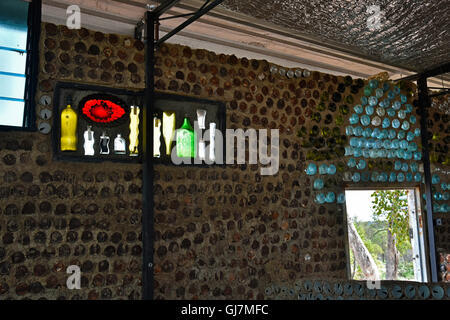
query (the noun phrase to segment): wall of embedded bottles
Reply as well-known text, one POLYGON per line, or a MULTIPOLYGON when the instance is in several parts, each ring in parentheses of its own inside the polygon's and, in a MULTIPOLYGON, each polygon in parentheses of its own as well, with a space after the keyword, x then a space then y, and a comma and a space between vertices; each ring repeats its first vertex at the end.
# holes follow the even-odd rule
POLYGON ((440 280, 450 282, 450 220, 448 217, 448 209, 450 205, 449 192, 450 194, 450 155, 449 151, 450 139, 450 115, 449 111, 450 95, 445 95, 432 98, 431 102, 431 106, 428 113, 427 131, 430 138, 429 143, 431 169, 433 176, 432 194, 433 198, 433 210, 436 220, 435 227, 436 247, 439 254, 440 263, 439 267, 440 280))
MULTIPOLYGON (((165 43, 157 52, 155 74, 156 91, 225 102, 227 128, 280 129, 280 170, 276 176, 260 176, 258 165, 229 165, 222 167, 187 167, 156 165, 154 186, 155 198, 154 273, 155 297, 159 299, 272 299, 275 295, 266 289, 279 283, 294 283, 302 279, 347 279, 343 189, 350 183, 363 186, 395 183, 419 180, 417 173, 423 175, 419 160, 421 147, 416 132, 419 118, 414 102, 415 87, 410 83, 372 82, 305 70, 289 69, 266 62, 165 43)), ((40 133, 1 133, 0 150, 3 183, 0 187, 0 298, 95 299, 139 299, 141 295, 141 268, 142 262, 141 211, 142 173, 140 165, 125 163, 73 163, 53 160, 50 139, 44 130, 40 133), (65 285, 67 278, 65 267, 71 264, 80 265, 82 273, 81 290, 68 290, 65 285)), ((50 121, 41 115, 55 102, 41 103, 41 96, 52 97, 57 82, 63 80, 113 87, 144 89, 144 44, 127 37, 84 30, 72 31, 63 26, 43 24, 41 42, 41 70, 37 98, 38 126, 50 121)), ((450 253, 449 219, 440 211, 443 226, 436 226, 437 247, 450 253)), ((448 127, 441 115, 430 130, 442 133, 433 142, 433 149, 443 151, 444 130, 439 129, 441 124, 448 127)), ((442 183, 447 165, 434 163, 440 182, 432 185, 443 195, 442 183)), ((161 158, 166 153, 161 126, 161 158)), ((199 117, 194 112, 188 119, 192 122, 199 117)), ((177 113, 177 118, 183 121, 184 113, 177 113)), ((59 122, 61 114, 53 113, 59 122)), ((162 112, 155 118, 163 120, 162 112)))
POLYGON ((429 112, 427 125, 428 129, 430 156, 430 160, 432 164, 433 176, 433 185, 434 212, 445 213, 450 211, 450 153, 449 149, 450 143, 450 110, 449 112, 450 95, 444 95, 431 99, 431 107, 429 112))
MULTIPOLYGON (((15 299, 57 299, 61 300, 100 299, 141 299, 142 239, 141 235, 142 195, 142 166, 132 161, 138 157, 130 157, 129 142, 130 108, 132 102, 113 90, 126 88, 132 91, 142 91, 145 86, 144 44, 130 37, 112 34, 106 34, 85 29, 75 30, 43 22, 40 43, 39 75, 36 102, 37 132, 0 132, 0 300, 15 299), (89 94, 95 94, 99 86, 107 87, 110 94, 122 97, 125 103, 119 105, 124 108, 123 123, 117 126, 87 122, 79 103, 86 93, 74 88, 88 84, 96 87, 89 94), (71 109, 77 114, 77 151, 62 151, 54 146, 60 142, 61 111, 67 107, 66 96, 69 92, 72 97, 71 109), (67 277, 66 269, 70 265, 78 265, 81 270, 81 290, 69 290, 66 285, 67 277), (90 124, 94 133, 94 156, 85 155, 83 134, 87 129, 90 124), (76 161, 56 161, 55 156, 60 153, 66 157, 75 153, 79 159, 103 157, 103 163, 76 161), (109 154, 100 154, 100 137, 104 130, 109 139, 109 154), (123 145, 116 149, 113 142, 119 132, 126 141, 125 154, 116 154, 115 150, 123 151, 123 145), (61 93, 59 100, 55 101, 57 86, 61 81, 72 84, 61 93), (115 157, 125 158, 124 163, 108 161, 115 157)), ((105 115, 100 107, 94 113, 98 116, 105 115)))
MULTIPOLYGON (((344 203, 345 199, 343 190, 337 194, 333 192, 323 192, 325 184, 320 175, 333 175, 339 171, 343 182, 355 185, 373 183, 381 185, 387 185, 393 183, 413 182, 418 183, 423 182, 423 175, 419 170, 422 154, 419 148, 420 132, 412 103, 413 89, 402 84, 372 79, 367 83, 359 82, 355 85, 351 85, 350 93, 345 94, 345 82, 338 85, 337 90, 330 98, 329 103, 327 95, 321 95, 320 109, 339 110, 339 114, 335 121, 336 125, 345 126, 345 133, 341 134, 337 126, 332 130, 328 127, 320 128, 314 124, 308 133, 306 127, 302 127, 298 133, 299 137, 304 137, 302 146, 306 148, 325 149, 325 153, 316 153, 312 150, 307 152, 307 160, 330 160, 327 153, 330 149, 334 149, 336 154, 346 161, 339 161, 336 165, 309 161, 305 173, 315 177, 313 187, 316 191, 315 201, 320 204, 337 202, 344 203), (359 90, 363 91, 359 98, 355 97, 359 90)), ((312 119, 316 122, 320 121, 320 113, 312 114, 312 119)), ((325 123, 331 124, 331 115, 326 115, 325 123)))

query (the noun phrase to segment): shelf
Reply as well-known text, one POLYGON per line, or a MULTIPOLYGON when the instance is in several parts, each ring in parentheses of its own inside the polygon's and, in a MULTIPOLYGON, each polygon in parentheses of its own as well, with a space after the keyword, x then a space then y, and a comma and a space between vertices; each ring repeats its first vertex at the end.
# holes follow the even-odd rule
POLYGON ((104 87, 65 82, 60 82, 55 86, 53 113, 53 131, 52 142, 54 151, 53 156, 55 160, 86 162, 106 162, 104 161, 131 163, 142 163, 143 121, 143 113, 144 91, 133 91, 122 89, 104 87), (91 120, 82 113, 82 109, 84 105, 83 100, 92 95, 102 96, 109 100, 116 101, 125 112, 121 118, 109 124, 105 123, 98 123, 91 120), (72 99, 72 108, 77 114, 77 151, 60 151, 61 123, 61 112, 66 106, 66 98, 70 95, 72 99), (136 105, 140 107, 139 138, 139 156, 130 156, 128 151, 130 128, 129 130, 130 116, 130 105, 136 105), (95 141, 94 146, 95 152, 93 156, 84 155, 84 132, 88 126, 92 126, 95 141), (118 154, 114 153, 114 140, 118 133, 126 140, 126 154, 118 154), (109 144, 110 154, 100 154, 100 137, 104 131, 110 139, 109 144))

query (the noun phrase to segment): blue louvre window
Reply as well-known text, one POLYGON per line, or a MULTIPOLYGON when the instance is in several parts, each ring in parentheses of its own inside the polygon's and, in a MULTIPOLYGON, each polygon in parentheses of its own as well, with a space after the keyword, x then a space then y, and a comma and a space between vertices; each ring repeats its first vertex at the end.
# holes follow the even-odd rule
POLYGON ((22 0, 1 0, 0 3, 0 126, 9 126, 22 127, 24 126, 26 87, 27 44, 28 38, 28 11, 29 3, 22 0))

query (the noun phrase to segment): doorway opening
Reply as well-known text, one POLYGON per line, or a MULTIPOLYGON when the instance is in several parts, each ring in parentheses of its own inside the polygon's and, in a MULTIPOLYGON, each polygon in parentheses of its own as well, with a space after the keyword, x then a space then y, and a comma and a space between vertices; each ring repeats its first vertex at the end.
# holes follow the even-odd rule
POLYGON ((345 191, 346 200, 348 249, 350 279, 359 280, 399 280, 423 282, 427 282, 426 263, 424 251, 424 239, 418 189, 404 189, 367 189, 361 190, 349 189, 345 191))

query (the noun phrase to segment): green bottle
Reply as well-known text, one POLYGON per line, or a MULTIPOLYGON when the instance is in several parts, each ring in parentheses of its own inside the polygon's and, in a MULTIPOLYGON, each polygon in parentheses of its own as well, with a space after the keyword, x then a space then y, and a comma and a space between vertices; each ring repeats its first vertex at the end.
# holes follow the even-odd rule
POLYGON ((195 140, 194 131, 187 117, 185 117, 181 128, 177 130, 176 144, 177 156, 181 158, 195 158, 195 140))

